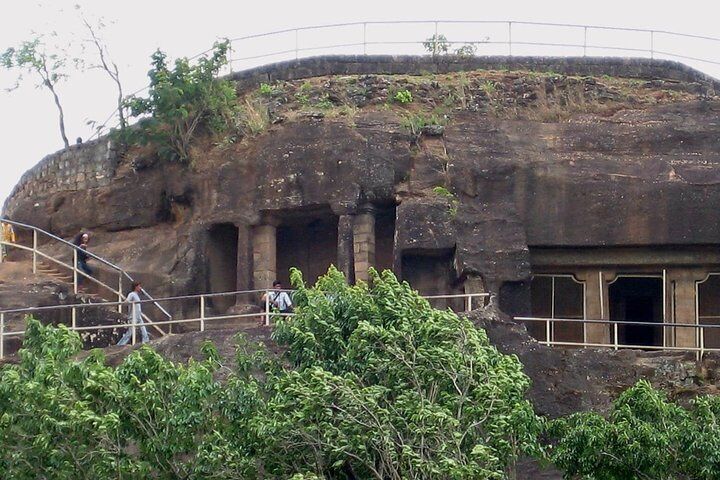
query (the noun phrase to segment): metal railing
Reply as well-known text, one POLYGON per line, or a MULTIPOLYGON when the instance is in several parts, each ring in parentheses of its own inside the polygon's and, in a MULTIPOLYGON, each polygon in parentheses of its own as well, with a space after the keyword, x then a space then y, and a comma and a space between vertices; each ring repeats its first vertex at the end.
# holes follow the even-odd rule
MULTIPOLYGON (((410 20, 406 21, 375 21, 328 24, 286 29, 234 38, 230 39, 230 59, 227 73, 246 70, 272 63, 327 54, 343 55, 423 55, 454 52, 458 48, 469 45, 470 51, 464 50, 464 55, 491 56, 538 56, 625 57, 676 60, 720 80, 720 38, 702 35, 680 33, 659 29, 645 29, 562 23, 503 20, 410 20)), ((90 138, 100 134, 116 114, 116 109, 90 138)), ((194 60, 213 51, 208 49, 189 58, 194 60)), ((132 93, 137 96, 147 90, 147 86, 132 93)))
MULTIPOLYGON (((137 304, 144 305, 160 301, 169 304, 176 304, 176 310, 190 311, 186 318, 173 318, 152 323, 157 326, 179 326, 194 325, 200 331, 204 331, 209 324, 232 320, 255 320, 258 325, 271 326, 273 318, 295 315, 276 311, 270 305, 270 293, 282 291, 292 293, 292 290, 265 289, 179 296, 135 302, 126 301, 34 307, 0 310, 0 359, 5 357, 5 339, 13 337, 22 337, 26 330, 7 330, 9 320, 24 321, 26 316, 79 310, 85 312, 95 309, 122 310, 123 306, 130 307, 137 304), (250 308, 254 306, 256 310, 245 313, 228 313, 230 307, 240 304, 250 308)), ((490 294, 484 293, 436 295, 424 297, 439 307, 438 302, 455 303, 462 305, 459 312, 466 312, 485 303, 490 294)), ((74 323, 68 329, 81 333, 132 328, 132 344, 137 343, 137 330, 141 325, 133 323, 128 317, 127 322, 80 326, 74 323)))
MULTIPOLYGON (((440 51, 452 53, 452 46, 472 45, 478 48, 477 53, 483 55, 538 55, 531 49, 541 46, 545 52, 555 49, 565 50, 560 56, 606 56, 610 53, 636 57, 677 59, 711 65, 720 66, 720 55, 710 56, 688 55, 687 42, 696 42, 715 51, 720 43, 720 38, 700 35, 679 33, 658 29, 646 29, 577 24, 504 20, 410 20, 406 21, 377 21, 328 24, 280 30, 230 39, 232 52, 249 52, 240 57, 231 57, 231 64, 249 68, 260 65, 270 59, 297 59, 328 52, 346 54, 426 54, 440 51)), ((212 50, 207 50, 191 58, 196 58, 212 50)))
POLYGON ((695 352, 700 360, 705 353, 720 352, 720 347, 708 347, 705 340, 706 330, 720 332, 720 325, 704 324, 694 324, 671 322, 654 322, 614 320, 580 319, 536 317, 513 317, 516 322, 532 325, 538 323, 544 323, 543 336, 538 335, 537 341, 548 346, 610 348, 615 350, 624 349, 635 349, 695 352), (632 344, 621 341, 620 329, 625 326, 649 327, 659 329, 662 333, 662 345, 644 344, 632 344), (583 340, 557 340, 555 325, 569 325, 582 325, 583 333, 583 340), (668 341, 667 329, 691 329, 695 332, 693 345, 676 345, 683 342, 674 341, 675 345, 670 345, 668 341), (608 341, 587 341, 587 332, 586 327, 590 325, 602 325, 608 328, 599 336, 606 337, 608 341))
MULTIPOLYGON (((32 274, 37 273, 41 259, 50 262, 50 264, 60 268, 59 274, 64 270, 72 276, 73 294, 79 294, 80 280, 91 282, 117 299, 118 311, 125 298, 123 290, 128 289, 134 280, 126 271, 110 262, 88 251, 82 250, 85 255, 108 268, 117 275, 117 287, 112 286, 95 276, 91 276, 78 268, 78 254, 81 249, 76 245, 37 227, 7 219, 0 219, 0 223, 8 224, 19 230, 16 235, 21 238, 20 232, 25 231, 31 232, 31 246, 25 245, 20 242, 10 242, 0 239, 0 250, 12 248, 30 253, 32 257, 32 274), (48 240, 59 247, 64 248, 71 257, 70 263, 41 250, 42 240, 48 240)), ((142 292, 163 317, 171 320, 172 316, 165 308, 146 291, 142 288, 142 292)), ((150 319, 147 315, 143 314, 144 320, 163 335, 167 333, 158 327, 158 323, 150 319)), ((77 308, 71 308, 72 326, 76 326, 77 316, 77 308)), ((4 260, 2 251, 0 251, 0 262, 4 260)))

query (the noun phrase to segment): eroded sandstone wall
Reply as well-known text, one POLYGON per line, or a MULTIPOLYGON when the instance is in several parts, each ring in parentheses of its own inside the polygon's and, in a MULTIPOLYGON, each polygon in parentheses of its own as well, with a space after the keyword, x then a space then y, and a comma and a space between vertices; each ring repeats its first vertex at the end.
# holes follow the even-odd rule
MULTIPOLYGON (((598 113, 589 108, 555 119, 494 115, 483 109, 492 102, 485 97, 472 99, 474 108, 455 109, 443 129, 429 134, 411 135, 398 111, 384 108, 359 108, 351 120, 303 110, 290 121, 281 116, 262 134, 230 147, 199 152, 195 168, 133 158, 119 158, 101 141, 54 154, 28 173, 3 209, 10 218, 38 225, 68 237, 81 228, 95 230, 97 252, 142 275, 151 276, 155 293, 192 293, 206 290, 208 231, 215 224, 233 224, 244 233, 266 223, 277 224, 300 212, 325 212, 335 216, 356 215, 365 205, 396 205, 394 266, 402 265, 402 252, 453 251, 458 282, 480 276, 486 288, 501 295, 501 305, 519 313, 527 308, 527 283, 531 270, 529 248, 685 245, 720 245, 720 230, 714 216, 720 202, 719 169, 720 102, 713 96, 716 82, 675 63, 642 60, 572 59, 485 59, 432 61, 426 58, 392 57, 328 57, 281 64, 235 75, 242 93, 261 81, 335 75, 379 73, 414 74, 493 68, 521 68, 584 75, 605 73, 644 80, 631 87, 664 94, 679 89, 687 94, 680 99, 640 105, 628 104, 598 113), (452 192, 452 198, 432 193, 440 184, 452 192)), ((498 73, 507 87, 494 101, 520 109, 533 100, 534 90, 528 90, 527 71, 498 73)), ((358 78, 368 103, 373 106, 372 92, 387 96, 383 82, 372 76, 358 78)), ((565 87, 562 74, 542 80, 546 93, 565 87)), ((597 82, 590 77, 572 82, 581 93, 597 91, 597 82)), ((593 97, 603 103, 613 90, 606 88, 593 97)), ((435 103, 417 91, 418 102, 435 103)), ((431 91, 441 79, 427 81, 431 91)))

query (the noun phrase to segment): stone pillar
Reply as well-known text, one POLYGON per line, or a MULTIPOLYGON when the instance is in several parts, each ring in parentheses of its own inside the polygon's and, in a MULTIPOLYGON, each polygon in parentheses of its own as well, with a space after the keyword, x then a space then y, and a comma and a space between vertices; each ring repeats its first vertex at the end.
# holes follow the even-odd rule
MULTIPOLYGON (((607 284, 604 277, 601 285, 600 279, 601 273, 597 270, 586 270, 588 271, 579 272, 574 276, 579 280, 585 282, 585 308, 586 318, 590 320, 605 320, 609 319, 609 309, 607 303, 607 284)), ((585 329, 585 342, 590 343, 607 344, 611 342, 610 326, 605 324, 596 324, 588 323, 585 329)))
POLYGON ((254 258, 253 260, 253 243, 251 227, 245 223, 236 225, 238 229, 237 270, 237 275, 236 290, 241 291, 251 290, 253 286, 254 258))
POLYGON ((353 215, 345 214, 339 216, 338 223, 338 236, 337 267, 345 276, 348 283, 351 284, 355 282, 355 265, 353 224, 354 222, 353 215))
POLYGON ((355 274, 356 280, 368 281, 369 277, 368 272, 369 268, 375 264, 375 213, 374 208, 370 205, 366 205, 360 209, 360 213, 355 217, 353 232, 354 246, 354 256, 355 274))
MULTIPOLYGON (((668 272, 668 296, 674 301, 668 301, 669 307, 668 306, 667 322, 687 324, 695 324, 697 319, 696 316, 696 281, 704 280, 706 273, 688 269, 686 270, 674 270, 668 272)), ((685 327, 674 327, 674 336, 674 345, 678 347, 695 347, 699 346, 698 329, 685 327)))
POLYGON ((266 224, 255 226, 253 230, 253 239, 252 243, 253 255, 253 285, 255 289, 264 289, 272 287, 272 283, 276 278, 277 272, 276 259, 276 237, 277 229, 275 225, 271 224, 266 224))

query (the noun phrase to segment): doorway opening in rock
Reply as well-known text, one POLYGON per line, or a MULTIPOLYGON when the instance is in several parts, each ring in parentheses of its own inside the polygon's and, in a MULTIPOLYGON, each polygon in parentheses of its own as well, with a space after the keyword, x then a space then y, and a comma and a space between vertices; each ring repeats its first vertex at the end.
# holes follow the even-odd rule
MULTIPOLYGON (((454 266, 454 250, 439 249, 438 250, 404 251, 402 257, 402 278, 422 295, 428 296, 454 294, 463 294, 462 286, 458 279, 454 266)), ((451 308, 455 311, 463 311, 463 298, 454 299, 430 299, 432 306, 439 309, 451 308)))
POLYGON ((393 258, 395 230, 396 208, 394 204, 393 206, 379 207, 378 206, 375 219, 375 268, 380 272, 386 269, 393 270, 393 258))
MULTIPOLYGON (((620 276, 609 285, 608 293, 609 297, 610 320, 663 323, 663 279, 659 277, 625 276, 620 276)), ((649 325, 618 325, 618 341, 620 345, 659 346, 663 345, 663 334, 662 327, 649 325)))
POLYGON ((338 217, 327 210, 329 212, 293 212, 282 218, 281 223, 277 230, 277 277, 282 283, 284 288, 290 288, 290 267, 301 269, 306 284, 314 284, 321 275, 325 274, 331 264, 337 265, 338 237, 338 217))
MULTIPOLYGON (((208 290, 213 293, 235 291, 237 287, 238 230, 235 225, 227 223, 212 225, 208 233, 208 249, 207 253, 208 265, 208 290)), ((208 298, 208 304, 217 314, 222 314, 235 304, 235 298, 230 296, 208 298)))

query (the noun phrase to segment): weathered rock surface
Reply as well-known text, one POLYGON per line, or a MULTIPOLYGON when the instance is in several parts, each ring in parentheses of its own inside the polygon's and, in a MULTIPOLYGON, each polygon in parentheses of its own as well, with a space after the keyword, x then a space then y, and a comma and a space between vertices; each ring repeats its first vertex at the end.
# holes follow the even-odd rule
MULTIPOLYGON (((716 205, 720 204, 720 107, 712 81, 667 63, 609 63, 607 72, 634 78, 589 77, 521 71, 479 71, 442 75, 404 76, 364 75, 309 78, 303 81, 277 80, 277 94, 258 100, 254 75, 238 76, 240 92, 284 121, 269 121, 265 132, 229 146, 214 147, 209 140, 196 148, 194 168, 160 162, 145 151, 109 158, 114 151, 101 142, 85 145, 82 156, 73 150, 30 171, 3 211, 14 220, 27 221, 69 238, 80 229, 93 230, 95 251, 141 276, 156 296, 207 291, 207 231, 212 224, 256 225, 275 215, 323 208, 337 215, 356 211, 361 204, 397 205, 397 242, 401 250, 452 250, 458 280, 480 276, 507 312, 520 313, 529 310, 530 247, 689 246, 720 244, 720 224, 715 221, 716 205), (54 184, 52 166, 57 163, 77 176, 99 169, 95 183, 67 182, 65 174, 54 184), (414 100, 409 106, 392 104, 392 94, 401 89, 411 90, 414 100), (432 193, 437 185, 450 191, 452 199, 432 193), (324 115, 306 115, 319 109, 324 115)), ((308 61, 307 70, 276 70, 287 78, 312 77, 326 72, 328 64, 308 61)), ((579 61, 576 70, 586 74, 600 68, 601 63, 579 61)), ((451 61, 430 71, 460 71, 464 65, 451 61)), ((572 62, 562 62, 558 71, 570 73, 572 62)), ((425 63, 407 61, 411 73, 425 63)), ((339 63, 349 74, 355 63, 339 63)))

